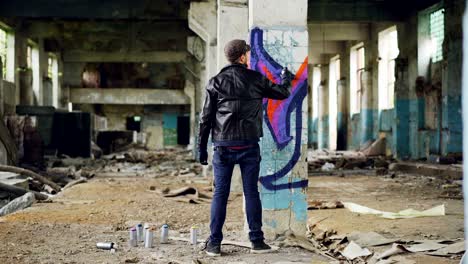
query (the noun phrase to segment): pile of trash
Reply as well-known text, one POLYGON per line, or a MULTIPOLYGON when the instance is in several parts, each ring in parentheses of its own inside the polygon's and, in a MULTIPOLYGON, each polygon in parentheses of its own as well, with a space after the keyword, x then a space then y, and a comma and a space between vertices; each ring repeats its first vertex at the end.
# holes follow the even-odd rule
MULTIPOLYGON (((331 263, 343 263, 344 260, 348 263, 374 263, 378 264, 391 263, 405 263, 405 254, 418 253, 442 257, 458 257, 465 252, 464 243, 463 239, 451 240, 413 240, 393 238, 388 238, 376 232, 355 232, 345 235, 339 235, 336 230, 328 228, 322 224, 328 217, 319 220, 312 218, 308 220, 306 238, 301 238, 297 237, 292 234, 286 234, 280 245, 284 247, 300 247, 330 259, 331 263)), ((420 217, 433 217, 445 215, 445 206, 441 205, 422 211, 411 209, 407 209, 396 213, 377 210, 353 203, 347 202, 341 202, 309 201, 309 210, 314 210, 343 208, 358 214, 369 214, 388 219, 404 219, 420 217)))
POLYGON ((378 175, 384 175, 388 173, 389 166, 392 162, 392 160, 385 156, 367 156, 359 152, 343 151, 330 152, 325 150, 316 150, 308 153, 308 167, 309 175, 340 174, 344 174, 348 173, 353 174, 357 173, 364 174, 372 173, 378 175))

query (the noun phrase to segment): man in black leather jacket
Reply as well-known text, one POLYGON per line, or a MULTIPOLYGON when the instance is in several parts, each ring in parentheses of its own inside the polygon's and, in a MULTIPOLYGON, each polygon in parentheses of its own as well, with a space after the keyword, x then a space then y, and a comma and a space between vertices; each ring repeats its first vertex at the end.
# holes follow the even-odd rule
POLYGON ((278 85, 273 83, 258 72, 248 69, 248 64, 250 53, 250 46, 243 40, 231 40, 225 47, 224 52, 230 64, 223 68, 207 85, 205 101, 200 117, 198 150, 200 163, 207 166, 207 145, 210 131, 214 148, 213 162, 214 176, 214 193, 211 208, 210 228, 211 234, 206 244, 205 252, 212 257, 221 255, 220 245, 223 238, 222 231, 226 216, 226 209, 230 188, 233 169, 235 164, 239 164, 241 171, 246 208, 247 220, 250 229, 249 236, 252 243, 251 253, 263 253, 271 251, 271 247, 264 243, 264 236, 262 230, 262 208, 258 190, 258 182, 261 156, 258 141, 263 135, 262 122, 263 114, 262 99, 267 98, 282 100, 289 96, 290 79, 286 68, 281 72, 282 83, 278 85))

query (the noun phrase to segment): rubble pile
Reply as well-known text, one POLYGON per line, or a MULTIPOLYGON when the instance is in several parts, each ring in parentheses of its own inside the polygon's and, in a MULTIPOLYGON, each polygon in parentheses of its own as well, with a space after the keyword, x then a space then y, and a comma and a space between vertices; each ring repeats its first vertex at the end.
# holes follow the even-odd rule
POLYGON ((376 232, 354 232, 344 235, 338 235, 336 230, 326 228, 319 224, 327 218, 317 221, 310 219, 307 226, 306 238, 301 238, 291 234, 287 234, 279 239, 281 241, 280 246, 285 247, 300 247, 320 255, 329 259, 331 263, 371 263, 375 264, 392 263, 406 263, 405 255, 419 253, 434 256, 452 258, 456 256, 459 257, 465 252, 464 246, 465 242, 461 239, 455 240, 409 240, 394 238, 388 238, 376 232))
MULTIPOLYGON (((27 169, 13 166, 0 166, 0 208, 29 193, 34 195, 36 201, 43 201, 65 189, 84 182, 93 177, 117 177, 122 176, 161 177, 165 176, 180 177, 192 177, 202 175, 202 166, 194 162, 191 151, 179 148, 150 151, 135 146, 124 151, 102 156, 98 159, 90 158, 73 158, 63 155, 46 157, 45 162, 37 167, 23 164, 27 169)), ((32 203, 31 199, 22 199, 26 201, 29 207, 32 203)), ((20 205, 13 208, 25 208, 20 205)), ((8 212, 13 212, 9 208, 8 212)))
POLYGON ((393 160, 385 156, 367 156, 360 152, 346 151, 341 151, 331 152, 324 150, 316 150, 308 153, 308 170, 310 175, 321 174, 319 175, 328 174, 332 175, 335 174, 347 174, 347 172, 352 174, 357 172, 367 174, 370 172, 379 175, 384 175, 388 173, 388 169, 393 160))

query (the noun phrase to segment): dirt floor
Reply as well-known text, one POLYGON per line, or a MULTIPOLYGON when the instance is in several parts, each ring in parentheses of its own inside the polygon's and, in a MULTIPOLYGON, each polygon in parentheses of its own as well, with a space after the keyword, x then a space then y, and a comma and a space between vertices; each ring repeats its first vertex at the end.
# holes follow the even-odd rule
MULTIPOLYGON (((141 176, 129 177, 119 177, 117 173, 114 177, 97 176, 88 182, 74 186, 57 195, 51 203, 38 203, 28 209, 0 218, 0 263, 293 263, 328 263, 327 259, 302 249, 294 248, 282 248, 276 253, 258 256, 249 254, 248 249, 235 246, 223 246, 225 254, 222 258, 209 258, 185 242, 173 241, 169 244, 157 245, 152 249, 128 247, 128 228, 138 222, 146 222, 159 226, 166 223, 171 227, 170 236, 188 238, 191 225, 198 225, 201 230, 201 238, 208 236, 209 203, 190 204, 163 197, 160 191, 166 188, 172 189, 190 185, 202 188, 210 186, 210 182, 200 177, 178 177, 170 176, 151 178, 141 176), (116 253, 97 249, 96 242, 115 241, 119 247, 116 253)), ((397 220, 388 220, 373 216, 353 214, 346 209, 315 210, 309 211, 310 221, 321 220, 320 226, 334 229, 342 235, 355 231, 375 231, 390 238, 411 239, 463 239, 463 200, 440 199, 439 180, 425 177, 405 176, 390 178, 381 176, 319 177, 310 177, 309 198, 322 200, 352 202, 377 209, 388 211, 397 211, 408 208, 425 209, 441 204, 446 204, 447 216, 397 220)), ((228 214, 225 232, 226 239, 239 241, 245 238, 243 231, 242 196, 232 194, 228 209, 228 214)), ((415 263, 458 263, 459 259, 426 256, 422 254, 406 254, 404 258, 415 263)), ((387 247, 374 248, 378 253, 387 247)))

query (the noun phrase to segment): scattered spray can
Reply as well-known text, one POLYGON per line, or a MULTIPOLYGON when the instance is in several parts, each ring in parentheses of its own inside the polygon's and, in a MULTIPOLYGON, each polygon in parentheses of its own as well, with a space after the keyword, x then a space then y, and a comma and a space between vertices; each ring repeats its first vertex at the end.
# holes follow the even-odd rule
POLYGON ((143 227, 143 241, 145 241, 147 231, 150 229, 150 225, 147 223, 145 223, 143 227))
POLYGON ((132 247, 136 247, 137 245, 137 229, 134 227, 130 229, 130 236, 129 245, 132 247))
POLYGON ((97 248, 101 249, 110 250, 116 248, 115 244, 112 242, 100 242, 96 244, 97 248))
POLYGON ((197 245, 198 235, 199 230, 197 226, 192 226, 190 230, 190 241, 192 245, 197 245))
POLYGON ((168 238, 169 226, 166 224, 164 224, 161 228, 161 243, 163 244, 168 243, 168 238))
POLYGON ((142 242, 144 241, 143 236, 143 225, 140 223, 141 224, 137 224, 136 228, 137 232, 137 240, 138 242, 142 242))
POLYGON ((153 247, 153 243, 154 229, 152 228, 148 228, 145 235, 145 248, 151 248, 153 247))

